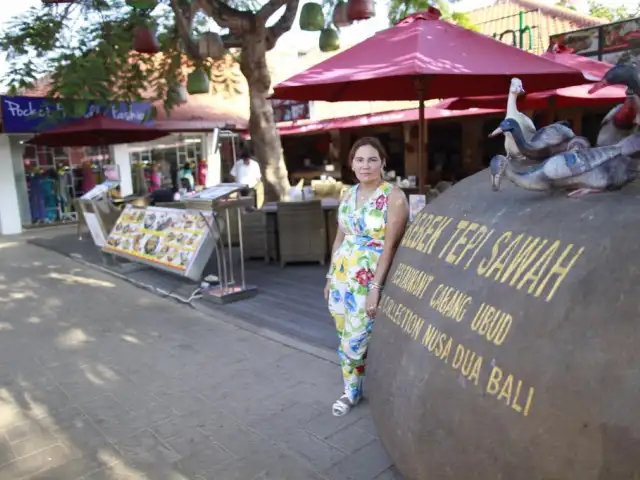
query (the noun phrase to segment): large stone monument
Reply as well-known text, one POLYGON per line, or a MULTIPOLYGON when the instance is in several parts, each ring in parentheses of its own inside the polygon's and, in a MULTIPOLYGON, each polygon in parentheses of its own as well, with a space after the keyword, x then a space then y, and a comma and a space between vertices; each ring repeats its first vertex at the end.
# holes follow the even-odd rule
POLYGON ((373 414, 383 443, 407 480, 640 480, 640 235, 640 185, 631 185, 620 191, 570 199, 563 193, 537 193, 519 189, 507 182, 499 193, 491 191, 489 174, 484 171, 457 184, 427 206, 409 226, 390 271, 381 300, 368 358, 367 388, 373 414))

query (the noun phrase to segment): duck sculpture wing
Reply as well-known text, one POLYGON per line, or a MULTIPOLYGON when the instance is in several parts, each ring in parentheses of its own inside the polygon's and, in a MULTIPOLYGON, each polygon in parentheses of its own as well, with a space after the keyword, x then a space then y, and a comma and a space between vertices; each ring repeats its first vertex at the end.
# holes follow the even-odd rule
POLYGON ((576 151, 564 152, 549 158, 538 167, 547 178, 552 181, 565 180, 578 176, 599 167, 612 160, 618 158, 627 158, 640 159, 640 135, 633 135, 626 138, 617 144, 611 146, 597 147, 576 151))
POLYGON ((635 98, 628 97, 623 104, 619 104, 609 111, 602 121, 600 130, 598 134, 596 145, 601 146, 613 145, 632 133, 637 130, 637 126, 635 122, 637 113, 636 103, 635 98))

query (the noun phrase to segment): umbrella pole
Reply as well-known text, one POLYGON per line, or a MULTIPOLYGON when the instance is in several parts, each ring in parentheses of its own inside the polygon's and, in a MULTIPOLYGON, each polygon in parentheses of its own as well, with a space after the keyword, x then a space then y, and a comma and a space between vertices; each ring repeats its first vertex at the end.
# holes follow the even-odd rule
POLYGON ((424 150, 425 139, 424 116, 425 99, 424 101, 425 94, 424 85, 420 85, 418 88, 419 98, 419 113, 418 136, 418 184, 419 194, 424 194, 425 192, 424 150))

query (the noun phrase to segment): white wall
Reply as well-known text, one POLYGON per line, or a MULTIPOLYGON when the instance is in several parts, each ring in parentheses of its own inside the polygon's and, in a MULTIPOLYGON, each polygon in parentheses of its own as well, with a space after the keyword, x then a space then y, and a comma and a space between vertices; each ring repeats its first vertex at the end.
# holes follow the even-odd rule
POLYGON ((207 164, 207 168, 206 187, 214 186, 221 182, 221 158, 220 151, 214 143, 219 141, 219 137, 217 133, 218 132, 206 133, 203 145, 203 153, 205 156, 207 164))
POLYGON ((22 232, 22 225, 20 215, 20 206, 18 200, 18 193, 16 187, 16 179, 13 165, 11 143, 9 136, 5 134, 0 134, 0 234, 5 235, 18 234, 22 232))
POLYGON ((28 193, 28 189, 26 179, 25 167, 23 157, 23 151, 24 147, 21 141, 29 140, 30 136, 11 135, 10 137, 13 167, 21 219, 21 225, 30 225, 32 221, 28 193))
POLYGON ((110 146, 110 154, 114 162, 116 166, 117 164, 120 177, 120 192, 123 197, 125 197, 133 194, 132 173, 129 149, 128 144, 121 144, 117 145, 110 146))

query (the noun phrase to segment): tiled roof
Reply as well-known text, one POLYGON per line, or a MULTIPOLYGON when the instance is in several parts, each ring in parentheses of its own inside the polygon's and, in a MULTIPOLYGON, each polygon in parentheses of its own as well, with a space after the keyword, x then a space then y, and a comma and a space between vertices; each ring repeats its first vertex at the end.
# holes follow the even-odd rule
MULTIPOLYGON (((525 12, 523 22, 525 26, 530 26, 532 30, 532 53, 540 53, 545 52, 549 45, 549 36, 583 28, 607 23, 607 21, 599 18, 588 16, 566 8, 546 4, 536 0, 499 0, 490 6, 467 12, 471 21, 480 28, 481 32, 487 35, 499 34, 507 30, 517 31, 520 27, 520 21, 519 16, 520 12, 525 12)), ((502 39, 507 43, 512 43, 512 35, 506 34, 502 39)), ((524 48, 529 46, 528 34, 524 34, 524 48)))

